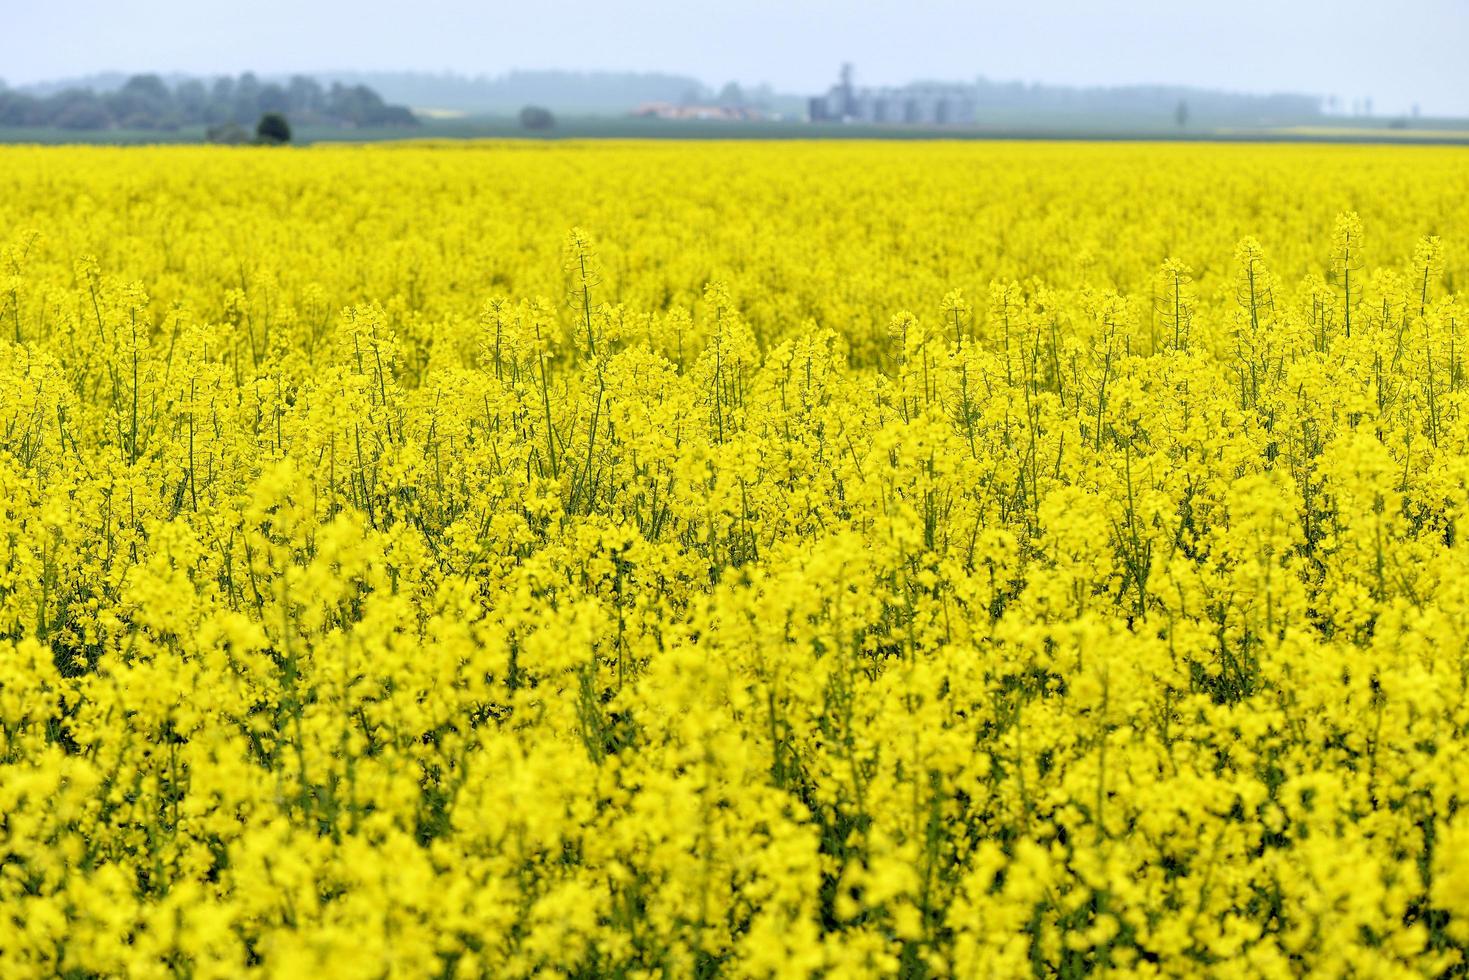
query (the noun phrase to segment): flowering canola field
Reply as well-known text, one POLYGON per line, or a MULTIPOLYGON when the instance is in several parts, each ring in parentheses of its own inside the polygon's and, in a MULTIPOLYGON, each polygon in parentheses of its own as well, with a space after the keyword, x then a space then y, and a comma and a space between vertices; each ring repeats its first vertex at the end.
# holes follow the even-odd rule
POLYGON ((300 150, 0 149, 0 976, 618 976, 1419 975, 1464 969, 1469 933, 1469 309, 1469 153, 1458 149, 1171 145, 602 143, 379 146, 300 150))

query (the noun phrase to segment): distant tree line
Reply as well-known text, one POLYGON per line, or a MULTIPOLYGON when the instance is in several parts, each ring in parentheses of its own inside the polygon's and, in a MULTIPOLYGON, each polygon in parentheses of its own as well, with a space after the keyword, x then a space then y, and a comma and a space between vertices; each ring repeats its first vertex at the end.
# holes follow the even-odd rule
POLYGON ((99 91, 80 87, 42 94, 0 87, 0 127, 50 127, 73 130, 127 129, 172 130, 187 126, 227 127, 232 125, 254 127, 264 113, 289 117, 294 123, 348 126, 417 126, 420 122, 406 106, 389 104, 368 85, 322 84, 308 76, 294 76, 283 83, 263 82, 249 72, 235 78, 222 76, 211 80, 185 79, 171 85, 154 74, 134 75, 113 91, 99 91))
POLYGON ((770 111, 800 111, 805 104, 801 96, 777 94, 768 84, 743 88, 734 82, 717 91, 693 76, 655 72, 516 70, 498 76, 416 72, 344 72, 322 73, 322 77, 350 83, 365 83, 388 98, 418 106, 475 113, 513 115, 523 106, 543 106, 561 115, 622 116, 644 103, 703 104, 714 102, 758 107, 770 111))
POLYGON ((1050 110, 1097 113, 1141 113, 1176 112, 1180 102, 1187 102, 1187 111, 1210 117, 1258 117, 1278 119, 1316 118, 1323 113, 1323 99, 1317 95, 1290 93, 1254 94, 1172 85, 1145 85, 1080 87, 995 81, 979 77, 974 84, 974 97, 979 108, 1011 108, 1038 111, 1050 110))

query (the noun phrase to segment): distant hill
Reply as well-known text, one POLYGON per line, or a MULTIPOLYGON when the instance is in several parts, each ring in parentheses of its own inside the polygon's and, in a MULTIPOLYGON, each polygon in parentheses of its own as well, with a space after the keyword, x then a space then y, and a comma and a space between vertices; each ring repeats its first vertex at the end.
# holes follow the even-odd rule
POLYGON ((1291 93, 1261 94, 1242 93, 1174 85, 1143 85, 1100 87, 1075 87, 993 81, 981 78, 973 86, 978 107, 1028 108, 1037 111, 1055 110, 1068 112, 1125 113, 1173 112, 1181 102, 1187 106, 1190 112, 1209 117, 1260 117, 1297 119, 1322 116, 1323 98, 1314 95, 1291 93))
POLYGON ((424 109, 454 110, 470 114, 512 114, 528 104, 540 105, 559 112, 595 115, 621 115, 646 102, 698 102, 710 100, 714 93, 699 79, 678 74, 599 71, 546 71, 514 71, 501 75, 464 75, 451 73, 326 71, 319 74, 323 79, 370 86, 391 100, 424 109))
MULTIPOLYGON (((527 105, 539 105, 566 114, 620 116, 647 102, 691 103, 713 101, 717 94, 703 82, 691 76, 653 72, 579 71, 512 71, 499 75, 469 75, 445 72, 335 70, 303 73, 323 86, 367 87, 387 102, 417 109, 453 111, 470 115, 514 115, 527 105)), ((102 95, 119 91, 131 77, 121 72, 104 72, 78 78, 25 85, 11 91, 38 97, 52 97, 68 91, 87 90, 102 95)), ((212 86, 214 80, 177 73, 153 75, 171 88, 200 81, 212 86)), ((291 77, 264 74, 249 76, 261 85, 290 86, 291 77)), ((778 98, 767 87, 748 94, 769 101, 778 98)), ((787 110, 796 109, 805 97, 785 97, 787 110)))
MULTIPOLYGON (((562 116, 619 117, 646 103, 739 105, 761 110, 768 118, 805 119, 813 94, 777 93, 768 86, 745 89, 731 82, 717 90, 694 76, 657 72, 517 70, 498 75, 443 72, 334 70, 293 76, 243 75, 233 79, 198 78, 176 73, 136 76, 113 72, 0 90, 0 125, 64 126, 71 128, 108 128, 132 123, 141 128, 165 128, 199 122, 252 124, 261 111, 285 111, 295 121, 356 126, 414 125, 412 109, 428 115, 513 116, 527 105, 543 106, 562 116), (152 104, 142 105, 133 97, 141 88, 152 104), (160 85, 169 96, 156 99, 160 85)), ((1248 94, 1172 85, 1078 87, 989 80, 982 77, 967 82, 922 81, 896 87, 851 89, 849 100, 838 85, 817 99, 827 102, 826 118, 843 118, 842 105, 942 96, 965 103, 967 123, 975 125, 1051 124, 1069 126, 1093 120, 1187 120, 1198 126, 1309 124, 1327 117, 1322 97, 1305 94, 1248 94)))
POLYGON ((810 101, 809 109, 813 120, 879 123, 945 123, 958 126, 1077 121, 1129 120, 1136 125, 1151 120, 1172 120, 1181 129, 1191 121, 1212 125, 1271 125, 1311 123, 1322 119, 1324 100, 1319 96, 1291 93, 1267 94, 1238 93, 1175 85, 1143 85, 1100 87, 1078 87, 993 81, 981 77, 973 82, 919 81, 899 86, 875 87, 853 85, 847 69, 841 81, 810 101))
MULTIPOLYGON (((513 71, 497 76, 415 72, 320 72, 318 78, 352 84, 367 84, 388 99, 420 109, 452 110, 472 114, 511 115, 527 104, 541 105, 565 114, 621 115, 646 102, 703 103, 729 100, 731 88, 741 103, 789 116, 804 116, 808 96, 774 92, 767 86, 742 91, 731 83, 718 92, 700 79, 679 74, 600 71, 513 71)), ((1173 114, 1181 101, 1196 118, 1241 121, 1261 119, 1303 121, 1322 116, 1321 97, 1291 93, 1267 95, 1246 94, 1172 85, 1144 85, 1117 87, 1075 87, 995 81, 981 78, 967 83, 915 83, 902 89, 939 85, 968 92, 981 118, 991 109, 1004 118, 1019 112, 1038 115, 1083 113, 1136 115, 1173 114)))
MULTIPOLYGON (((89 90, 100 94, 113 92, 122 87, 132 75, 127 73, 111 71, 70 78, 39 82, 16 86, 13 91, 40 97, 46 97, 70 90, 89 90)), ((157 75, 171 87, 192 77, 182 73, 168 73, 157 75)))

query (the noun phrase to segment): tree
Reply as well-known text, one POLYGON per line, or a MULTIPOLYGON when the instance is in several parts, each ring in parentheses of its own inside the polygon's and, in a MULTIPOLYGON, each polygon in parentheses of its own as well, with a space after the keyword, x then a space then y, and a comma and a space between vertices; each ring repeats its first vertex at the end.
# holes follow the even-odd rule
POLYGON ((526 106, 519 112, 519 122, 523 129, 535 131, 543 131, 552 129, 555 124, 554 117, 550 110, 539 106, 526 106))
POLYGON ((71 130, 99 130, 108 128, 112 121, 111 117, 102 101, 90 92, 70 93, 62 107, 49 122, 57 128, 71 130))
POLYGON ((289 124, 284 115, 274 112, 267 112, 261 116, 256 128, 257 142, 268 144, 281 144, 291 142, 291 132, 289 124))
POLYGON ((174 107, 174 94, 158 75, 136 75, 131 77, 115 92, 99 95, 112 122, 123 128, 135 129, 176 128, 179 122, 174 107))
POLYGON ((736 82, 730 81, 720 90, 717 100, 720 105, 732 108, 739 108, 745 106, 746 98, 740 85, 736 82))
POLYGON ((1189 113, 1188 105, 1186 101, 1180 100, 1175 110, 1175 119, 1179 128, 1186 128, 1188 123, 1189 113))
POLYGON ((334 82, 326 97, 325 115, 352 126, 415 126, 419 124, 417 119, 407 107, 387 104, 378 93, 364 85, 347 86, 334 82))
POLYGON ((287 85, 292 110, 314 113, 319 112, 325 104, 325 94, 323 88, 315 79, 306 76, 296 75, 290 78, 287 85))
POLYGON ((261 113, 283 113, 292 108, 287 90, 281 86, 273 83, 264 85, 257 94, 257 104, 261 113))
POLYGON ((151 103, 166 104, 172 98, 170 90, 166 83, 156 74, 133 75, 120 87, 119 92, 151 103))
POLYGON ((249 114, 259 111, 258 100, 260 85, 258 78, 254 73, 246 71, 240 75, 234 86, 234 98, 237 112, 243 114, 243 119, 249 119, 249 114))
POLYGON ((202 120, 209 105, 209 93, 203 82, 197 79, 189 79, 179 83, 173 93, 173 99, 180 114, 188 120, 202 120))
POLYGON ((0 92, 0 126, 26 126, 38 112, 38 100, 23 93, 6 90, 0 92))

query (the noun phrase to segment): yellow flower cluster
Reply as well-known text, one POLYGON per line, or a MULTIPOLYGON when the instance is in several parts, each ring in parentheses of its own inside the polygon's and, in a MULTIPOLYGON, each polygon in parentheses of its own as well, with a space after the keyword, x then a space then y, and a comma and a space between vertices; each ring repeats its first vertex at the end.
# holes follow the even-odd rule
POLYGON ((1469 154, 1451 149, 1167 145, 566 143, 344 147, 302 151, 10 148, 0 158, 0 976, 616 976, 1419 975, 1466 969, 1469 926, 1469 352, 1459 291, 1469 276, 1469 154))

